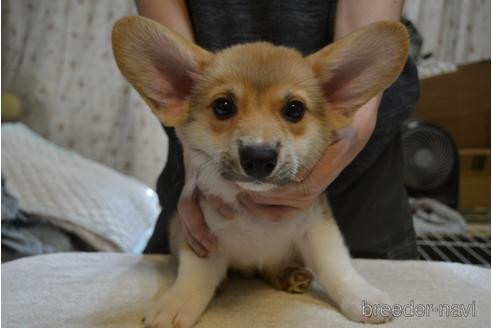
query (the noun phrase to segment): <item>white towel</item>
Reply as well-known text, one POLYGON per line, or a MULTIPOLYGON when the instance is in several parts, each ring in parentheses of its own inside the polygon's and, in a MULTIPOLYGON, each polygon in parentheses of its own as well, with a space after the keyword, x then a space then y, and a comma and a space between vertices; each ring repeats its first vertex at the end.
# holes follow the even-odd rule
MULTIPOLYGON (((64 253, 20 259, 2 265, 2 328, 32 328, 83 327, 120 328, 143 327, 140 321, 156 296, 170 285, 174 278, 174 268, 167 256, 139 256, 104 253, 95 254, 73 253, 64 253)), ((475 266, 461 264, 415 261, 354 260, 356 268, 373 284, 389 293, 394 302, 415 311, 413 316, 400 316, 390 323, 374 326, 379 328, 414 327, 452 328, 459 327, 490 327, 490 270, 475 266), (430 304, 436 307, 456 304, 469 313, 467 317, 455 318, 434 312, 418 317, 418 307, 430 304)), ((332 305, 328 304, 327 297, 316 286, 308 293, 300 295, 290 294, 273 289, 263 281, 235 278, 227 284, 223 292, 218 293, 195 328, 243 328, 364 327, 368 328, 373 326, 349 321, 332 305)))
POLYGON ((27 212, 36 214, 45 218, 51 223, 75 234, 98 250, 110 251, 141 252, 149 238, 159 212, 158 198, 153 190, 134 179, 123 175, 105 166, 84 158, 76 153, 61 148, 45 140, 21 124, 3 124, 2 129, 2 173, 5 177, 10 191, 19 201, 19 208, 27 212))

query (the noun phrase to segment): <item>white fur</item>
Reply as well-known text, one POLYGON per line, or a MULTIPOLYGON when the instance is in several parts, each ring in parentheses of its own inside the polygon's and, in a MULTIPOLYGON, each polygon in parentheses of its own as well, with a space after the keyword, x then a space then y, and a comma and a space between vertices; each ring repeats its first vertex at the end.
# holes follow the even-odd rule
POLYGON ((245 190, 261 192, 262 191, 268 191, 274 188, 276 186, 272 184, 257 184, 249 182, 237 182, 237 185, 241 188, 245 190))
MULTIPOLYGON (((370 304, 391 304, 390 298, 385 294, 371 285, 352 268, 350 257, 342 237, 325 200, 320 197, 316 203, 298 218, 274 222, 253 218, 237 206, 236 196, 240 189, 231 183, 220 178, 212 166, 208 166, 199 174, 198 183, 200 189, 218 196, 227 202, 235 205, 238 213, 233 220, 225 220, 203 199, 199 202, 208 225, 218 239, 219 248, 210 258, 200 258, 191 251, 183 248, 179 253, 180 265, 176 281, 172 287, 162 298, 146 318, 147 326, 160 328, 175 327, 191 327, 198 319, 213 296, 214 291, 225 275, 227 268, 246 270, 270 270, 281 267, 295 254, 300 254, 307 267, 312 270, 315 276, 344 314, 351 320, 376 323, 387 321, 390 318, 378 316, 363 317, 361 305, 363 301, 370 304)), ((198 155, 194 161, 200 161, 198 155)))

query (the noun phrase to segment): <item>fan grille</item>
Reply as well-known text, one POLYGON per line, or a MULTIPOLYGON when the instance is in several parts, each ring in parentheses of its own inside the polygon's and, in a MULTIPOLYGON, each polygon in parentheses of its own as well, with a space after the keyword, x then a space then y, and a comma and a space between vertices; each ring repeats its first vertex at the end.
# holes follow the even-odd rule
POLYGON ((455 158, 454 146, 448 135, 440 129, 433 126, 418 124, 409 124, 408 128, 403 135, 403 146, 405 161, 405 184, 410 188, 416 190, 430 190, 438 187, 447 180, 453 170, 455 158))

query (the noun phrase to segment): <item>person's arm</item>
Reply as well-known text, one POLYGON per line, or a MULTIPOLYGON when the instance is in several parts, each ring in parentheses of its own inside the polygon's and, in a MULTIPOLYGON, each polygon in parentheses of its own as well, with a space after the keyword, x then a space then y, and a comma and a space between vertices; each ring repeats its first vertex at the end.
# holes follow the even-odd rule
MULTIPOLYGON (((337 6, 337 14, 335 24, 335 41, 349 34, 356 29, 374 22, 384 20, 390 20, 399 21, 401 14, 403 4, 403 0, 376 0, 368 1, 346 0, 339 0, 337 6)), ((355 116, 352 126, 354 130, 356 139, 353 144, 351 154, 347 154, 347 158, 350 159, 347 164, 351 162, 359 152, 363 149, 373 132, 375 125, 378 111, 382 94, 380 94, 360 108, 355 116)), ((332 182, 336 177, 335 175, 330 182, 332 182)))
MULTIPOLYGON (((403 0, 375 0, 369 1, 347 0, 339 0, 337 4, 337 12, 335 24, 335 33, 334 38, 337 40, 349 34, 356 29, 374 22, 385 20, 390 20, 399 21, 401 16, 403 0)), ((359 109, 354 119, 353 127, 357 132, 359 141, 357 143, 360 149, 356 154, 365 146, 374 129, 378 110, 382 94, 380 94, 359 109)))
MULTIPOLYGON (((190 165, 189 156, 186 145, 183 144, 183 151, 185 171, 185 183, 179 199, 177 208, 187 241, 190 246, 198 256, 206 256, 216 248, 216 239, 207 226, 201 210, 198 204, 199 191, 196 185, 196 174, 190 165)), ((136 0, 137 12, 142 16, 152 19, 165 26, 171 30, 192 41, 194 40, 191 23, 184 0, 136 0)), ((224 217, 231 217, 233 214, 230 209, 219 199, 208 197, 207 198, 219 211, 224 217)))
MULTIPOLYGON (((271 192, 259 193, 242 193, 238 198, 243 207, 255 216, 275 221, 297 216, 300 212, 311 205, 321 192, 325 190, 366 145, 374 130, 379 106, 382 94, 380 94, 361 107, 355 115, 351 126, 341 131, 339 141, 328 148, 316 166, 304 178, 301 182, 271 192)), ((335 26, 335 40, 339 39, 358 28, 377 21, 386 20, 394 20, 399 21, 403 2, 402 0, 374 0, 370 1, 350 0, 338 0, 337 11, 335 26)))

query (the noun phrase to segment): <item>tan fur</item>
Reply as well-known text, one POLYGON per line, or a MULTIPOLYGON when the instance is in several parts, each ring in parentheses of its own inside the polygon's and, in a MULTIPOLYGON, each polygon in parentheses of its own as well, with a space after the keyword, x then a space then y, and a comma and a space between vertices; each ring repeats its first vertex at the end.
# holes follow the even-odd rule
POLYGON ((177 106, 182 107, 184 104, 176 104, 173 102, 167 104, 154 101, 153 95, 146 92, 146 87, 140 79, 140 73, 135 64, 140 60, 146 60, 142 57, 136 59, 131 52, 136 50, 130 46, 138 46, 139 37, 138 33, 132 34, 127 32, 136 31, 140 33, 164 33, 175 45, 182 45, 179 50, 187 59, 191 63, 201 70, 210 60, 212 55, 192 43, 178 35, 170 32, 162 26, 149 19, 141 17, 126 17, 119 20, 113 29, 112 38, 113 51, 117 64, 119 68, 126 78, 135 88, 139 92, 143 99, 160 120, 168 125, 173 126, 183 124, 188 118, 186 111, 178 111, 177 106), (129 44, 128 39, 133 38, 137 44, 129 44))
POLYGON ((350 264, 350 259, 325 196, 320 197, 300 217, 275 223, 254 218, 239 206, 235 195, 245 190, 265 190, 294 181, 299 171, 313 166, 330 143, 337 130, 349 125, 357 109, 386 88, 397 78, 406 60, 408 49, 407 35, 403 25, 393 22, 373 23, 307 57, 295 50, 262 42, 234 46, 213 54, 189 42, 156 23, 140 17, 126 17, 117 22, 113 31, 113 49, 118 66, 160 120, 166 125, 176 127, 180 137, 188 146, 192 156, 191 164, 198 173, 197 183, 202 191, 219 197, 236 208, 237 214, 235 220, 224 220, 204 198, 199 200, 207 224, 218 238, 220 248, 207 259, 198 258, 186 243, 180 220, 175 216, 171 222, 170 237, 172 251, 180 258, 178 275, 175 283, 146 317, 145 324, 150 327, 190 327, 198 320, 229 268, 247 271, 260 271, 277 287, 293 292, 303 292, 313 278, 303 265, 310 269, 344 314, 352 320, 370 322, 384 322, 389 318, 380 316, 362 317, 359 307, 362 300, 372 304, 390 302, 389 297, 365 281, 350 264), (278 149, 278 165, 269 179, 258 183, 243 181, 244 174, 239 163, 238 144, 268 144, 278 149), (212 105, 218 97, 232 98, 238 112, 229 119, 219 121, 212 111, 212 105), (302 120, 295 123, 286 120, 282 114, 287 103, 295 99, 305 104, 306 112, 302 120), (301 267, 291 268, 292 263, 301 263, 301 267))

